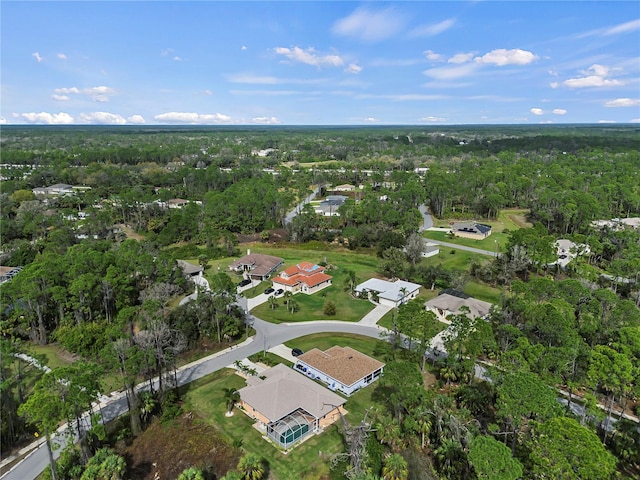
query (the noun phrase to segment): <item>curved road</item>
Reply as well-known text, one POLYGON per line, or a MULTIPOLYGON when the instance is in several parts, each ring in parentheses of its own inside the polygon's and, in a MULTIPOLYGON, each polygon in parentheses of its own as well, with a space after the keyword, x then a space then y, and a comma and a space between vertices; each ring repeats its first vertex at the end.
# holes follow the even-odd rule
MULTIPOLYGON (((357 323, 334 321, 316 321, 291 324, 272 324, 248 314, 248 320, 256 331, 256 335, 250 340, 226 350, 181 367, 177 373, 177 381, 179 385, 184 385, 231 365, 236 361, 242 360, 254 354, 302 336, 318 333, 349 333, 363 335, 375 338, 380 338, 382 330, 378 328, 357 323)), ((35 479, 49 465, 46 445, 39 441, 40 445, 0 478, 4 480, 28 480, 35 479)), ((125 413, 128 409, 125 395, 121 392, 107 399, 97 407, 102 413, 103 421, 107 422, 125 413)), ((68 441, 61 428, 56 436, 52 439, 56 447, 53 455, 57 458, 68 441)), ((148 383, 138 385, 138 389, 148 388, 148 383)))

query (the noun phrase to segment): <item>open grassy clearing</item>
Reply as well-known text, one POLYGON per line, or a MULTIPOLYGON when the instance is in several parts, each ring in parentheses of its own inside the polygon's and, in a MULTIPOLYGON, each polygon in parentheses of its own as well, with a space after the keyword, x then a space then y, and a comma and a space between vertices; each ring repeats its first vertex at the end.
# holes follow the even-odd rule
POLYGON ((381 340, 377 340, 364 336, 352 334, 338 334, 334 333, 328 334, 320 333, 297 338, 284 344, 291 348, 299 348, 306 352, 314 348, 317 348, 323 351, 333 346, 338 345, 344 347, 350 347, 360 352, 384 362, 384 356, 387 350, 387 342, 381 340))
MULTIPOLYGON (((447 232, 441 231, 424 231, 422 235, 426 238, 475 248, 486 250, 493 253, 497 250, 499 252, 504 252, 509 238, 508 234, 494 232, 487 238, 480 240, 457 237, 451 237, 447 232)), ((448 248, 440 246, 441 250, 448 248)))

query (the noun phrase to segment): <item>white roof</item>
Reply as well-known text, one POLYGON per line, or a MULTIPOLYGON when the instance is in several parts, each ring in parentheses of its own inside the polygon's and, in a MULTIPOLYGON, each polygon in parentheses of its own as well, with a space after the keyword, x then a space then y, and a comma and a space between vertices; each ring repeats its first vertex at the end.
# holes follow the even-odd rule
POLYGON ((407 290, 406 295, 410 295, 421 287, 421 285, 401 280, 397 280, 394 282, 373 278, 358 285, 354 291, 359 292, 365 290, 377 292, 379 298, 395 301, 399 300, 403 297, 401 289, 405 288, 407 290))
POLYGON ((487 315, 491 308, 492 304, 472 297, 467 298, 463 298, 445 293, 444 293, 424 303, 427 308, 435 308, 455 314, 464 313, 460 310, 462 306, 466 306, 469 310, 469 314, 472 318, 483 317, 487 315))

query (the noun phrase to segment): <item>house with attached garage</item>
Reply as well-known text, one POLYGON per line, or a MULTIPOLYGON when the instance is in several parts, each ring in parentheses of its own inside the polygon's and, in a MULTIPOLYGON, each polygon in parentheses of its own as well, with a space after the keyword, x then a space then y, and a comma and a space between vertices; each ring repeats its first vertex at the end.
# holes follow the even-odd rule
POLYGON ((451 289, 447 289, 434 298, 425 302, 425 308, 429 311, 434 312, 439 320, 449 324, 448 316, 453 315, 464 314, 471 319, 480 318, 487 319, 493 305, 491 303, 480 300, 458 291, 451 289))
POLYGON ((239 408, 256 421, 256 428, 274 443, 282 448, 287 449, 314 433, 319 433, 347 413, 343 406, 347 402, 344 398, 330 391, 306 376, 283 364, 278 365, 263 372, 260 377, 252 376, 247 378, 247 386, 238 391, 240 395, 239 408))
POLYGON ((252 253, 249 249, 246 256, 232 262, 229 266, 230 270, 238 273, 242 273, 253 279, 262 281, 270 277, 285 261, 281 258, 269 255, 252 253))
POLYGON ((384 363, 366 355, 350 347, 334 346, 325 351, 315 348, 298 356, 296 360, 295 369, 314 379, 324 382, 332 390, 338 391, 348 396, 360 389, 367 386, 378 379, 383 374, 384 363))
POLYGON ((356 286, 355 291, 359 295, 367 293, 371 295, 377 296, 377 300, 379 304, 395 308, 417 297, 420 289, 421 285, 402 280, 389 281, 375 278, 372 278, 356 286))
POLYGON ((300 292, 308 294, 312 294, 332 284, 332 276, 325 273, 325 267, 309 262, 302 262, 287 268, 281 272, 279 276, 273 278, 274 288, 279 288, 294 293, 300 292))
POLYGON ((451 226, 451 233, 458 237, 476 239, 480 240, 486 238, 492 234, 492 228, 490 225, 473 222, 454 222, 451 226))

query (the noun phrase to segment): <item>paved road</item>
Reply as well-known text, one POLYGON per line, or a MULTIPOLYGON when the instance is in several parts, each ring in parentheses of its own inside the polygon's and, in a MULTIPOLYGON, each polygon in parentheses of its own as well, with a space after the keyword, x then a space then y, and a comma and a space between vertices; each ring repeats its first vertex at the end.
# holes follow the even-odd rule
POLYGON ((428 208, 424 205, 420 205, 418 208, 420 212, 422 215, 423 220, 423 224, 419 227, 419 231, 422 231, 427 230, 432 227, 433 227, 434 223, 432 218, 428 211, 428 208))
MULTIPOLYGON (((189 364, 180 368, 177 373, 177 381, 179 385, 184 385, 233 364, 234 362, 302 336, 318 333, 347 333, 363 335, 379 339, 382 331, 373 326, 362 325, 357 323, 334 321, 322 321, 304 322, 292 324, 271 324, 249 314, 249 322, 257 332, 255 336, 242 344, 189 364)), ((2 480, 28 480, 35 479, 48 465, 48 456, 46 446, 42 444, 6 474, 2 476, 2 480)), ((127 412, 126 396, 120 393, 104 401, 98 408, 102 413, 104 421, 109 421, 127 412)), ((67 442, 65 436, 61 433, 54 437, 54 441, 57 446, 54 453, 56 459, 67 442)), ((139 385, 140 389, 148 388, 148 383, 139 385)))
POLYGON ((302 210, 305 204, 310 203, 315 197, 318 194, 320 187, 316 187, 311 194, 307 196, 304 200, 285 216, 284 221, 285 226, 290 224, 295 216, 299 214, 302 210))
POLYGON ((430 239, 425 239, 425 241, 430 243, 455 249, 463 250, 483 255, 491 256, 496 258, 496 252, 462 245, 441 241, 430 239))

